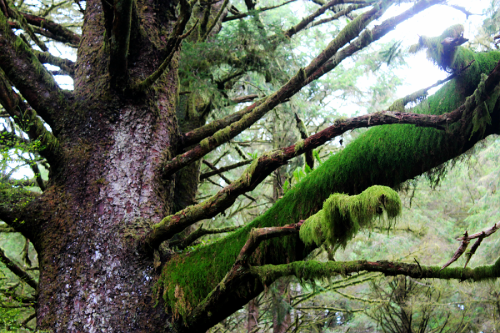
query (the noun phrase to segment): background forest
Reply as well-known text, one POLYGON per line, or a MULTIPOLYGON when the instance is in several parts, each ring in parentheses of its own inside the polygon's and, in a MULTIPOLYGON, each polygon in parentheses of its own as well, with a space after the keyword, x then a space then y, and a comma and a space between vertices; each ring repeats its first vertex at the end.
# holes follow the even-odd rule
MULTIPOLYGON (((415 279, 400 277, 387 278, 378 273, 362 273, 323 281, 299 281, 294 278, 280 279, 245 307, 214 327, 209 332, 473 332, 494 332, 500 330, 500 284, 497 280, 477 283, 415 279)), ((309 256, 318 260, 394 260, 440 266, 450 259, 459 244, 455 239, 467 230, 472 233, 489 227, 500 220, 500 137, 490 136, 466 155, 402 185, 398 190, 404 205, 403 215, 391 223, 381 220, 368 230, 360 233, 344 248, 330 249, 320 248, 309 256)), ((266 151, 287 146, 326 127, 337 119, 385 109, 403 95, 401 87, 413 79, 405 72, 408 60, 417 57, 409 53, 410 41, 391 37, 358 53, 326 76, 310 84, 288 102, 280 105, 246 131, 206 156, 202 162, 201 183, 195 200, 201 201, 236 179, 251 161, 266 151)), ((181 83, 180 104, 189 102, 189 96, 196 94, 199 100, 209 96, 216 105, 208 120, 219 118, 235 110, 224 107, 228 99, 239 96, 264 96, 273 91, 326 46, 325 28, 307 29, 298 37, 272 50, 258 50, 260 56, 267 51, 273 56, 244 74, 224 71, 223 66, 205 76, 203 57, 218 57, 238 45, 245 45, 245 53, 252 52, 252 45, 266 45, 260 30, 261 20, 270 30, 274 25, 278 34, 284 21, 298 24, 303 7, 315 7, 313 3, 292 0, 293 4, 269 10, 245 20, 236 20, 226 25, 213 42, 205 44, 206 50, 191 49, 188 40, 183 45, 180 67, 181 83), (220 85, 233 91, 235 96, 222 95, 220 85)), ((327 157, 340 151, 364 130, 355 130, 280 168, 254 190, 239 198, 236 204, 210 221, 210 229, 201 221, 188 230, 208 234, 195 242, 170 240, 179 253, 216 240, 224 234, 221 230, 232 231, 259 216, 327 157)), ((0 242, 2 262, 0 276, 0 331, 34 330, 34 299, 7 266, 12 260, 36 277, 37 256, 30 242, 4 224, 0 224, 0 242)), ((30 143, 13 147, 5 143, 9 138, 3 135, 0 139, 0 175, 8 178, 14 173, 21 183, 31 185, 36 192, 48 173, 35 157, 37 146, 30 143)), ((463 45, 478 52, 498 48, 491 38, 500 30, 500 0, 491 0, 480 17, 475 9, 454 8, 461 16, 474 19, 466 28, 466 36, 470 41, 463 45)), ((66 26, 78 32, 79 26, 70 19, 86 2, 44 0, 42 7, 46 18, 59 16, 66 18, 66 26)), ((500 251, 500 234, 487 238, 468 264, 472 267, 490 263, 500 251)), ((62 70, 48 66, 61 84, 70 89, 73 81, 62 70)), ((345 20, 334 23, 334 35, 357 15, 353 11, 345 20)), ((58 46, 58 51, 67 58, 75 58, 70 48, 58 46)), ((16 6, 28 10, 40 4, 16 1, 16 6)), ((259 1, 259 8, 274 7, 278 2, 259 1)), ((15 126, 0 118, 0 126, 6 130, 15 126)), ((243 1, 234 1, 231 8, 244 8, 243 1)), ((455 265, 465 265, 462 257, 455 265)))

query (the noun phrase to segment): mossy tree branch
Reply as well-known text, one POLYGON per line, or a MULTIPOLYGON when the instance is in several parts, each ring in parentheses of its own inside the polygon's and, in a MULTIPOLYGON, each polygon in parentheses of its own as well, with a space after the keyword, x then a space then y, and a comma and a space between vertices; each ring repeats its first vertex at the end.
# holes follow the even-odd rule
POLYGON ((59 41, 70 44, 77 47, 80 42, 80 35, 59 24, 56 23, 43 17, 21 12, 20 14, 25 18, 28 23, 34 26, 39 27, 42 31, 45 30, 47 31, 59 41))
POLYGON ((199 159, 214 149, 233 138, 264 116, 265 114, 283 101, 288 99, 305 86, 308 76, 315 72, 320 67, 342 47, 348 43, 357 36, 370 22, 379 17, 387 8, 385 4, 381 9, 377 5, 369 11, 358 16, 354 21, 350 22, 312 62, 305 68, 298 71, 287 83, 257 106, 255 104, 249 107, 253 109, 238 121, 233 123, 229 126, 217 132, 212 136, 204 139, 192 149, 185 153, 177 156, 170 161, 166 162, 162 168, 162 172, 164 176, 170 175, 199 159))
POLYGON ((270 152, 253 161, 240 178, 204 202, 188 207, 177 213, 164 218, 160 223, 156 224, 146 238, 146 243, 155 248, 163 241, 168 239, 185 228, 203 219, 210 218, 231 206, 239 195, 252 190, 266 178, 275 169, 285 164, 289 160, 317 147, 337 136, 356 128, 368 127, 386 124, 413 124, 419 126, 431 127, 443 129, 447 125, 457 121, 461 118, 463 109, 459 108, 448 114, 438 116, 434 115, 423 115, 412 113, 395 113, 384 111, 352 118, 342 121, 338 121, 333 125, 293 145, 270 152))
POLYGON ((37 281, 33 278, 18 265, 6 256, 5 252, 0 247, 0 261, 5 264, 8 269, 17 276, 24 282, 37 291, 38 285, 37 281))
POLYGON ((54 56, 51 54, 47 52, 41 52, 34 50, 34 53, 40 62, 40 63, 45 64, 45 63, 60 67, 60 69, 64 71, 73 78, 74 72, 74 62, 68 59, 61 58, 54 56))
POLYGON ((46 129, 42 121, 37 117, 37 113, 32 109, 21 99, 19 95, 15 93, 5 76, 4 72, 0 68, 0 102, 8 113, 32 141, 39 140, 41 144, 42 148, 38 153, 47 159, 48 163, 55 169, 61 161, 62 151, 58 140, 51 132, 46 129))
POLYGON ((359 9, 364 8, 370 5, 370 3, 368 2, 364 4, 351 5, 344 9, 336 13, 332 16, 327 18, 316 21, 315 21, 310 25, 306 27, 308 29, 336 20, 351 13, 352 12, 359 9))
POLYGON ((51 74, 47 71, 24 41, 13 33, 8 26, 5 16, 0 12, 0 47, 2 51, 0 54, 0 67, 4 72, 9 81, 18 89, 29 104, 37 113, 52 129, 56 136, 62 128, 61 116, 65 114, 67 97, 58 86, 51 74))
MULTIPOLYGON (((232 182, 232 181, 222 174, 222 172, 211 163, 205 160, 202 162, 215 172, 218 172, 218 176, 221 177, 229 186, 232 182)), ((246 194, 243 195, 252 201, 256 201, 255 198, 252 197, 246 194)))

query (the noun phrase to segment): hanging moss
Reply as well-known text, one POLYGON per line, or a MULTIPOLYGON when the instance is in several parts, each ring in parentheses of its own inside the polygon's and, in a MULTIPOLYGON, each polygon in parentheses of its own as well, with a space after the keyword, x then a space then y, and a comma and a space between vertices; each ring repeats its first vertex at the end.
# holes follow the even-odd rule
POLYGON ((397 193, 388 187, 384 186, 372 186, 360 194, 351 196, 343 194, 333 194, 324 202, 322 210, 312 216, 305 221, 300 230, 300 238, 307 245, 314 245, 319 246, 326 242, 329 246, 334 246, 338 244, 345 246, 348 241, 362 228, 367 227, 375 217, 380 216, 386 213, 387 217, 392 219, 401 213, 401 202, 397 193))
MULTIPOLYGON (((206 297, 231 268, 239 252, 245 243, 251 229, 284 225, 308 218, 320 210, 324 202, 333 193, 357 194, 375 184, 393 187, 408 179, 416 176, 436 165, 456 156, 457 151, 462 151, 462 143, 448 132, 408 125, 385 125, 368 130, 340 152, 332 156, 291 189, 272 207, 262 215, 244 227, 222 239, 209 245, 199 247, 195 251, 177 256, 164 265, 156 287, 156 292, 165 300, 165 304, 176 314, 183 316, 194 306, 206 297), (175 293, 177 286, 183 293, 175 293)), ((458 47, 455 58, 455 66, 465 66, 474 58, 474 63, 456 79, 449 82, 413 110, 417 113, 442 114, 453 110, 464 102, 465 96, 471 95, 479 83, 481 73, 489 73, 500 59, 500 52, 477 53, 458 47)), ((304 246, 297 236, 289 236, 263 242, 256 252, 260 256, 252 259, 251 264, 277 264, 303 259, 311 249, 304 246)))
POLYGON ((464 28, 462 24, 458 24, 450 27, 445 30, 440 36, 436 37, 431 37, 421 36, 417 44, 413 45, 409 48, 410 53, 415 53, 421 50, 427 49, 427 57, 431 60, 441 68, 446 70, 454 62, 455 58, 455 52, 447 53, 445 51, 442 42, 447 38, 457 38, 463 34, 464 28))

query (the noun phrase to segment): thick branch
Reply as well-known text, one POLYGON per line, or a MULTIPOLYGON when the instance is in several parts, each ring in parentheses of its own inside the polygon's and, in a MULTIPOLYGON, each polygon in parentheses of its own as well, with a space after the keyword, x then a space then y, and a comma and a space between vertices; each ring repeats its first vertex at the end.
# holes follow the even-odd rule
POLYGON ((0 67, 5 73, 10 82, 20 91, 22 95, 43 119, 49 124, 56 136, 60 129, 60 124, 59 120, 65 111, 67 97, 57 85, 52 76, 44 67, 26 44, 10 30, 2 13, 0 11, 0 48, 2 51, 0 54, 0 67))
POLYGON ((338 121, 333 125, 313 135, 306 139, 288 147, 279 149, 264 155, 252 163, 238 180, 229 185, 207 200, 199 204, 188 207, 183 210, 165 218, 159 223, 154 226, 152 232, 147 236, 146 241, 151 247, 155 248, 163 241, 168 239, 188 226, 202 219, 211 218, 231 206, 239 195, 253 189, 278 167, 285 164, 290 159, 319 146, 335 137, 355 128, 369 127, 386 124, 413 124, 419 126, 442 128, 460 119, 463 110, 460 108, 450 113, 438 116, 434 115, 423 115, 411 113, 388 112, 384 111, 352 118, 342 121, 338 121))
POLYGON ((43 64, 47 63, 56 66, 60 67, 60 69, 68 73, 68 75, 73 76, 74 74, 74 62, 68 59, 67 59, 56 57, 51 54, 47 52, 43 52, 33 51, 36 56, 41 63, 43 64))
POLYGON ((361 15, 346 26, 321 54, 316 57, 305 69, 302 69, 275 93, 270 96, 258 106, 254 105, 250 106, 253 110, 247 114, 240 120, 217 132, 214 135, 203 140, 199 144, 189 151, 176 157, 164 165, 162 171, 165 176, 172 174, 184 167, 192 163, 222 144, 233 138, 260 119, 268 112, 283 101, 289 98, 299 91, 305 84, 309 75, 313 73, 319 68, 342 47, 355 37, 373 20, 379 17, 387 9, 383 5, 381 10, 376 5, 373 9, 361 15))
POLYGON ((0 261, 5 264, 8 269, 17 276, 23 281, 25 282, 34 289, 37 290, 38 283, 27 273, 19 266, 7 257, 4 252, 0 247, 0 261))
POLYGON ((29 24, 36 26, 51 33, 51 34, 57 38, 57 40, 66 43, 71 44, 75 46, 79 45, 80 41, 80 35, 77 34, 59 24, 41 17, 30 14, 25 13, 21 13, 29 24))

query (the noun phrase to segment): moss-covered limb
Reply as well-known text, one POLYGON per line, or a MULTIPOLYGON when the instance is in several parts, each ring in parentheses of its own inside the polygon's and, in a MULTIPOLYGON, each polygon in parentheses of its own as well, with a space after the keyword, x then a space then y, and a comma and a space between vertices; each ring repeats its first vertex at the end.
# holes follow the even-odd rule
POLYGON ((128 57, 130 46, 130 38, 131 34, 134 0, 114 0, 113 5, 109 4, 104 5, 106 1, 102 1, 105 15, 105 19, 106 35, 109 46, 109 52, 110 56, 109 65, 110 82, 113 88, 117 88, 128 80, 128 57))
MULTIPOLYGON (((295 276, 302 280, 311 280, 331 277, 338 275, 347 275, 364 271, 382 273, 387 276, 405 275, 418 279, 428 278, 466 280, 478 281, 500 277, 500 258, 494 265, 477 267, 473 269, 467 268, 447 268, 443 270, 436 266, 426 266, 396 262, 382 261, 374 262, 364 261, 336 262, 298 261, 287 264, 278 265, 253 266, 248 268, 244 266, 235 266, 224 279, 224 283, 219 283, 195 309, 188 313, 184 312, 186 325, 179 328, 179 332, 194 332, 209 325, 215 320, 219 321, 240 306, 245 305, 244 301, 252 298, 255 294, 281 277, 288 276, 295 276), (233 309, 227 309, 230 303, 233 309)), ((184 294, 188 291, 183 289, 184 294)), ((179 284, 178 289, 182 288, 179 284)))
POLYGON ((191 17, 192 9, 190 3, 186 0, 179 1, 180 7, 180 15, 168 39, 164 50, 167 55, 157 70, 155 71, 143 81, 131 87, 131 90, 139 92, 144 91, 152 86, 161 75, 163 74, 170 64, 174 56, 181 44, 183 39, 189 36, 191 32, 195 29, 198 22, 197 21, 186 34, 183 34, 187 24, 191 17))
POLYGON ((20 91, 22 95, 28 102, 31 107, 36 110, 37 114, 47 122, 56 136, 60 132, 62 125, 63 117, 67 109, 67 100, 65 95, 59 87, 52 76, 40 62, 23 40, 12 32, 7 23, 5 16, 0 11, 0 47, 2 51, 0 54, 0 67, 4 72, 9 81, 20 91))
POLYGON ((19 24, 22 29, 30 36, 30 38, 42 51, 47 52, 48 50, 47 46, 40 40, 38 38, 33 30, 32 26, 29 25, 24 16, 20 14, 16 7, 7 2, 7 11, 6 15, 10 17, 15 19, 19 24))
POLYGON ((66 72, 71 76, 75 75, 74 74, 74 62, 68 59, 67 59, 56 57, 51 54, 47 52, 41 52, 34 50, 33 52, 41 63, 43 64, 47 63, 59 67, 66 72))
MULTIPOLYGON (((218 176, 222 178, 226 183, 228 185, 229 185, 233 182, 221 173, 220 170, 211 163, 205 160, 202 161, 202 162, 215 172, 218 172, 218 176)), ((244 194, 245 197, 252 201, 256 201, 256 199, 246 194, 244 194)))
POLYGON ((210 177, 216 175, 220 174, 224 172, 232 170, 239 167, 247 165, 253 162, 251 161, 253 160, 245 160, 247 161, 243 161, 224 167, 220 168, 216 170, 204 173, 200 175, 200 180, 202 180, 210 177))
POLYGON ((54 22, 43 17, 21 12, 20 14, 25 18, 28 23, 34 26, 39 27, 42 31, 45 30, 50 32, 51 36, 56 36, 57 40, 66 43, 71 44, 74 46, 78 46, 80 42, 80 35, 61 25, 54 22))
MULTIPOLYGON (((349 313, 362 312, 366 310, 364 309, 348 309, 332 307, 324 306, 307 306, 305 307, 301 307, 296 310, 298 310, 302 311, 303 310, 326 310, 338 312, 349 313)), ((324 322, 324 318, 320 318, 319 322, 324 322)))
POLYGON ((188 147, 198 143, 204 139, 214 134, 218 131, 241 119, 246 115, 253 111, 253 109, 262 103, 262 100, 256 102, 249 106, 239 111, 214 121, 184 134, 182 138, 182 147, 188 147))
POLYGON ((248 107, 254 109, 239 120, 233 123, 225 128, 218 131, 211 136, 204 139, 192 149, 185 153, 174 157, 171 161, 167 161, 162 167, 162 171, 165 177, 170 175, 199 159, 214 149, 233 138, 262 118, 266 113, 296 93, 304 86, 308 76, 321 66, 342 47, 359 34, 368 24, 381 15, 387 8, 385 4, 382 7, 376 6, 371 10, 364 13, 348 24, 332 41, 305 69, 301 69, 284 85, 279 90, 268 97, 260 105, 248 107))
POLYGON ((308 218, 300 229, 300 239, 308 246, 314 245, 319 246, 325 243, 331 246, 335 246, 340 245, 345 246, 347 242, 355 236, 360 229, 365 228, 370 225, 374 218, 386 215, 390 219, 394 218, 401 213, 401 202, 397 193, 393 190, 384 186, 372 186, 367 189, 358 195, 350 196, 343 194, 332 194, 323 204, 323 208, 318 212, 308 218))
MULTIPOLYGON (((305 125, 301 118, 299 117, 297 113, 295 113, 296 124, 300 134, 301 139, 303 140, 307 139, 308 136, 309 138, 309 134, 305 125)), ((314 166, 313 149, 309 150, 304 153, 305 157, 305 161, 311 170, 315 167, 314 166)))
POLYGON ((317 262, 313 261, 303 262, 296 262, 289 264, 274 266, 254 266, 248 270, 253 274, 257 274, 266 286, 282 276, 294 275, 299 278, 307 280, 338 275, 350 274, 365 271, 382 273, 387 276, 403 275, 418 279, 431 278, 449 280, 454 279, 464 281, 462 280, 480 281, 488 279, 494 279, 500 277, 500 258, 493 265, 485 266, 480 266, 473 269, 469 268, 447 268, 442 270, 437 266, 425 266, 417 264, 411 264, 398 262, 382 261, 373 262, 365 261, 337 262, 317 262))
POLYGON ((291 159, 307 151, 315 148, 335 137, 355 128, 368 127, 385 124, 414 124, 420 126, 424 126, 441 128, 460 119, 462 110, 458 109, 448 114, 438 116, 430 115, 423 115, 412 113, 394 113, 384 111, 340 121, 324 130, 313 135, 297 144, 267 153, 256 160, 247 168, 240 178, 224 188, 210 198, 203 202, 186 208, 181 211, 166 217, 159 223, 155 225, 145 239, 145 243, 154 248, 164 241, 191 225, 203 219, 210 218, 225 210, 232 205, 238 196, 253 189, 265 179, 271 172, 291 159))
POLYGON ((3 71, 0 68, 0 102, 8 113, 20 127, 27 134, 31 141, 39 140, 41 144, 40 155, 46 158, 50 165, 56 168, 62 157, 62 150, 56 137, 49 131, 45 127, 42 121, 37 117, 37 113, 27 105, 11 87, 3 71))
POLYGON ((7 233, 18 232, 15 229, 6 225, 0 225, 0 233, 7 233))
MULTIPOLYGON (((451 125, 448 131, 403 125, 377 127, 366 132, 340 152, 331 157, 290 190, 265 213, 247 225, 215 243, 201 247, 191 253, 174 258, 165 265, 158 283, 159 288, 163 288, 165 303, 172 307, 176 305, 175 289, 177 285, 184 291, 183 304, 197 304, 207 296, 223 278, 233 265, 238 254, 245 243, 252 228, 283 226, 293 221, 305 219, 320 210, 324 201, 333 193, 357 194, 372 185, 379 184, 393 187, 408 179, 412 178, 462 154, 483 138, 483 134, 477 133, 470 137, 471 128, 461 127, 456 131, 451 125)), ((446 83, 441 89, 416 108, 413 112, 440 114, 454 110, 464 103, 466 96, 473 94, 480 80, 482 73, 490 73, 500 59, 500 52, 495 52, 475 54, 471 52, 462 58, 464 65, 468 64, 473 57, 477 61, 459 78, 446 83)), ((310 250, 295 236, 291 236, 270 240, 261 244, 254 259, 256 264, 278 264, 302 259, 310 250)), ((486 127, 485 135, 500 132, 500 102, 491 111, 492 122, 486 127)), ((209 199, 203 207, 197 207, 200 211, 212 209, 216 202, 209 199)), ((246 287, 254 296, 252 287, 258 288, 260 284, 256 283, 246 287)), ((182 214, 175 216, 176 221, 184 218, 182 214)), ((251 298, 237 301, 243 304, 251 298)), ((255 170, 260 170, 254 164, 255 170)))
POLYGON ((389 301, 379 300, 374 300, 362 298, 358 297, 343 293, 337 290, 334 290, 334 292, 342 296, 351 300, 353 300, 365 303, 372 303, 370 304, 376 303, 380 303, 387 302, 389 301))
POLYGON ((222 228, 210 229, 204 228, 202 223, 200 227, 191 233, 184 239, 168 243, 170 247, 176 247, 181 250, 184 249, 200 238, 206 235, 218 234, 231 232, 237 230, 242 226, 235 226, 222 228))
POLYGON ((273 6, 264 7, 253 10, 255 11, 243 13, 238 13, 231 16, 227 16, 223 18, 222 22, 226 22, 238 19, 244 18, 255 13, 259 13, 281 7, 293 2, 298 1, 296 0, 288 0, 283 3, 273 6))
POLYGON ((372 30, 366 30, 357 38, 346 47, 344 48, 332 57, 325 63, 308 76, 306 81, 309 83, 319 78, 333 69, 344 60, 373 42, 379 39, 395 28, 399 24, 428 8, 446 1, 442 0, 420 0, 412 7, 401 14, 383 21, 380 25, 376 25, 372 30))
POLYGON ((18 265, 6 256, 5 252, 0 247, 0 260, 8 269, 31 287, 36 290, 37 290, 38 284, 34 279, 18 265))

